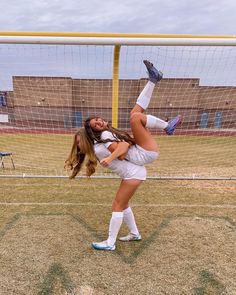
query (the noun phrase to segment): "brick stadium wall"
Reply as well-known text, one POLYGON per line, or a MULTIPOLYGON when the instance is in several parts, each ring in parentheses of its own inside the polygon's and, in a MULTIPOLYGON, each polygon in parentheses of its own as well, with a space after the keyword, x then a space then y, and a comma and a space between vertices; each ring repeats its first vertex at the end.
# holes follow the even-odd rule
POLYGON ((13 77, 14 107, 21 106, 19 107, 34 106, 39 106, 62 107, 66 106, 68 107, 72 107, 72 78, 48 77, 36 77, 30 76, 18 77, 13 77))
MULTIPOLYGON (((111 122, 112 90, 112 81, 103 79, 96 80, 88 79, 75 79, 64 77, 49 77, 15 76, 13 79, 13 92, 8 92, 7 107, 0 107, 0 113, 9 113, 9 125, 20 127, 65 128, 75 127, 76 123, 76 116, 80 116, 81 122, 89 116, 93 115, 102 116, 111 122)), ((205 112, 209 114, 208 121, 208 127, 214 127, 215 112, 221 112, 222 116, 222 128, 236 128, 235 122, 236 112, 236 87, 219 87, 199 86, 199 79, 172 79, 164 79, 155 87, 150 106, 151 113, 165 119, 169 119, 175 114, 181 114, 184 118, 184 122, 181 128, 198 128, 200 125, 201 114, 205 112)), ((146 83, 146 79, 138 80, 120 80, 119 89, 119 128, 128 128, 129 124, 128 120, 130 111, 135 103, 136 99, 146 83)))

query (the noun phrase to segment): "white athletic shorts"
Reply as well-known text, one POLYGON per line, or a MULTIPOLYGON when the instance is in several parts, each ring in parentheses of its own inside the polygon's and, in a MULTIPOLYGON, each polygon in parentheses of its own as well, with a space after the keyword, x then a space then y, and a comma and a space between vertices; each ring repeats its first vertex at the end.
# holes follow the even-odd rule
MULTIPOLYGON (((158 152, 150 151, 146 150, 140 146, 136 144, 129 147, 127 154, 125 158, 132 163, 137 165, 142 166, 151 163, 157 159, 159 154, 158 152)), ((114 140, 117 140, 114 136, 110 131, 103 131, 101 137, 104 140, 111 139, 111 142, 104 143, 104 144, 106 147, 107 148, 112 144, 114 140)))
POLYGON ((146 150, 137 144, 130 147, 126 156, 126 159, 134 164, 142 166, 153 162, 154 161, 158 158, 159 154, 158 152, 150 151, 146 150))
MULTIPOLYGON (((145 180, 147 175, 146 168, 143 166, 137 165, 126 160, 121 161, 117 159, 116 159, 111 162, 111 164, 107 167, 123 179, 128 180, 132 179, 145 180)), ((100 162, 103 158, 110 156, 109 155, 111 154, 104 144, 103 143, 99 143, 94 145, 94 147, 95 153, 100 162)))

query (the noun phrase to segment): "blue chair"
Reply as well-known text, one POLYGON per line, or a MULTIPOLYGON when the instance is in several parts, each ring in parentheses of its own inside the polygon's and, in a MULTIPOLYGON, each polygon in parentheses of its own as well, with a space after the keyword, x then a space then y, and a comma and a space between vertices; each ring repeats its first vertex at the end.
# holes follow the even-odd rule
POLYGON ((4 161, 5 157, 10 157, 13 168, 14 170, 15 168, 14 162, 13 160, 12 153, 8 152, 0 152, 0 165, 2 168, 6 168, 4 166, 4 161))

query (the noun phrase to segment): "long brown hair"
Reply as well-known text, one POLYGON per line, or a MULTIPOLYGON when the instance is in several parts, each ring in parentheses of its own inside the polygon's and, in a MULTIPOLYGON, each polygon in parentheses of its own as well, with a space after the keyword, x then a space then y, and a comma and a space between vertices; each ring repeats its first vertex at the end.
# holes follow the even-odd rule
POLYGON ((72 172, 69 178, 72 179, 78 174, 84 164, 85 158, 87 159, 86 166, 86 174, 87 176, 91 176, 95 171, 97 164, 97 159, 95 155, 93 147, 93 143, 91 141, 87 136, 86 132, 84 128, 82 128, 77 132, 75 133, 71 150, 69 155, 66 161, 65 162, 65 166, 63 166, 67 169, 72 170, 72 172), (80 137, 80 148, 78 147, 77 138, 79 135, 80 137))
MULTIPOLYGON (((97 118, 101 118, 99 117, 94 116, 86 119, 84 123, 84 127, 86 131, 89 138, 94 142, 101 143, 105 143, 109 141, 112 141, 111 139, 107 139, 103 140, 101 139, 101 135, 104 130, 102 131, 96 131, 91 128, 90 122, 91 120, 97 118)), ((136 143, 135 142, 134 138, 129 135, 126 131, 121 130, 111 127, 108 123, 106 131, 107 130, 110 131, 113 135, 115 139, 114 141, 123 141, 127 142, 132 145, 136 143)))

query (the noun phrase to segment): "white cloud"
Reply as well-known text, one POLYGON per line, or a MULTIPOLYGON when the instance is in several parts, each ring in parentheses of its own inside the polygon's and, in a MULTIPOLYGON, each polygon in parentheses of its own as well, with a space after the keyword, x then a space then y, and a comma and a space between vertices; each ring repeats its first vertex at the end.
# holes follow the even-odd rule
POLYGON ((190 1, 186 0, 168 0, 164 1, 156 0, 148 0, 144 1, 136 0, 119 1, 115 0, 106 1, 96 0, 68 0, 63 2, 59 0, 43 0, 39 1, 29 0, 6 0, 1 3, 2 14, 0 20, 0 26, 2 31, 62 31, 99 32, 132 32, 155 33, 173 33, 214 34, 235 34, 235 25, 234 16, 236 12, 236 2, 232 0, 224 0, 219 2, 211 0, 190 1))

